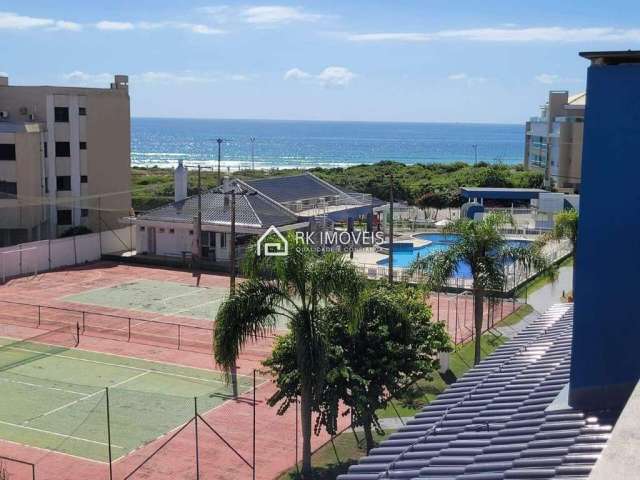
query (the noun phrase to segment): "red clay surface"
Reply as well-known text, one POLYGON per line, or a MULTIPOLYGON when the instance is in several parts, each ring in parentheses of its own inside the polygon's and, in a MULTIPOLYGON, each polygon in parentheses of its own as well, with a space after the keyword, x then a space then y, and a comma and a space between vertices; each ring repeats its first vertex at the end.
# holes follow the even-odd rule
MULTIPOLYGON (((61 297, 91 289, 115 285, 143 278, 195 284, 190 273, 171 269, 122 265, 106 262, 41 274, 36 278, 15 279, 0 287, 0 300, 76 309, 81 308, 104 314, 131 315, 139 318, 158 319, 158 314, 137 311, 132 312, 103 307, 80 305, 63 301, 61 297)), ((258 479, 271 479, 294 465, 296 456, 295 445, 296 430, 295 412, 291 411, 281 417, 276 414, 277 409, 268 406, 265 401, 276 391, 273 382, 266 382, 256 390, 256 470, 258 479)), ((54 452, 0 440, 0 456, 11 457, 36 464, 36 478, 40 480, 80 480, 109 478, 108 465, 54 452)), ((81 335, 81 349, 128 356, 214 370, 218 370, 211 355, 153 345, 147 345, 81 335)), ((192 423, 135 475, 131 479, 195 479, 196 475, 194 427, 192 423)), ((244 457, 251 462, 253 413, 251 394, 245 394, 244 398, 226 402, 214 410, 203 415, 207 422, 244 457)), ((199 427, 200 471, 202 479, 229 479, 251 478, 251 470, 212 432, 200 422, 199 427)), ((114 479, 123 479, 170 436, 166 435, 114 463, 114 479)), ((251 375, 254 368, 261 368, 261 361, 268 355, 273 339, 263 339, 249 346, 249 352, 242 355, 238 363, 240 374, 251 375)), ((0 322, 33 320, 34 310, 4 302, 0 314, 0 322)), ((6 326, 5 334, 18 338, 26 338, 42 332, 42 330, 25 326, 6 326)), ((31 479, 29 467, 5 461, 5 466, 12 475, 11 480, 31 479)), ((201 286, 228 286, 228 276, 202 274, 201 286)), ((161 320, 210 327, 212 322, 179 316, 162 316, 161 320)), ((52 311, 44 314, 51 322, 68 321, 60 317, 60 312, 52 311)), ((313 438, 313 444, 316 448, 330 439, 324 434, 313 438)), ((346 427, 347 419, 341 417, 342 427, 346 427)))
MULTIPOLYGON (((195 329, 181 340, 195 350, 210 346, 212 322, 195 318, 72 303, 61 299, 67 295, 142 279, 169 281, 193 285, 195 281, 190 272, 166 268, 125 265, 108 262, 97 263, 41 274, 34 278, 15 279, 0 287, 0 323, 19 323, 6 329, 16 338, 25 338, 43 331, 34 327, 39 308, 8 303, 15 302, 41 305, 40 316, 43 327, 61 322, 76 323, 82 320, 82 313, 45 308, 45 306, 94 312, 85 316, 87 335, 82 335, 79 348, 214 370, 218 370, 210 354, 179 350, 171 342, 157 339, 174 338, 173 326, 143 325, 144 331, 135 331, 130 343, 126 341, 127 326, 122 324, 122 319, 110 320, 109 315, 180 323, 186 326, 203 327, 207 330, 195 329), (108 329, 99 330, 102 322, 111 322, 108 329)), ((295 464, 295 411, 279 417, 275 409, 266 405, 266 399, 275 392, 273 382, 267 382, 256 389, 256 449, 257 479, 271 479, 295 464)), ((101 463, 0 440, 0 455, 36 463, 36 478, 40 480, 80 480, 109 478, 108 465, 101 463)), ((195 446, 195 433, 192 423, 131 479, 196 479, 195 446)), ((246 394, 245 398, 227 402, 202 416, 250 463, 252 455, 252 409, 251 394, 246 394)), ((206 426, 199 424, 200 472, 203 479, 230 479, 251 478, 251 470, 206 426)), ((445 322, 453 339, 471 338, 473 309, 471 297, 439 295, 430 297, 434 319, 445 322)), ((262 360, 269 354, 273 338, 253 342, 238 361, 239 374, 250 375, 254 368, 260 369, 262 360)), ((170 435, 166 435, 114 463, 114 479, 123 479, 170 435)), ((491 326, 519 306, 506 301, 489 312, 485 309, 486 324, 491 326)), ((31 479, 29 468, 9 461, 4 464, 12 475, 11 480, 31 479)), ((226 287, 229 279, 224 275, 203 274, 200 281, 201 286, 226 287)), ((315 448, 329 440, 325 434, 312 439, 315 448)), ((347 417, 340 417, 341 429, 348 425, 347 417)))

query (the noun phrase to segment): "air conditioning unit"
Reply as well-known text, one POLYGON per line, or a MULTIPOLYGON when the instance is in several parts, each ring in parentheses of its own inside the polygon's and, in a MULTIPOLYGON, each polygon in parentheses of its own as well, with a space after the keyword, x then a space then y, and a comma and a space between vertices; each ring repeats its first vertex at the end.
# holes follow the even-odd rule
POLYGON ((7 111, 0 111, 0 119, 5 119, 9 118, 9 112, 7 111))

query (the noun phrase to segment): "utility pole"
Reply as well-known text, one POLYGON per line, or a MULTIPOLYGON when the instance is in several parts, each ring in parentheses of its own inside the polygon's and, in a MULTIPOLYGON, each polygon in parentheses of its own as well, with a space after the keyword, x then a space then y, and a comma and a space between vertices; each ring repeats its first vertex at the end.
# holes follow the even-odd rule
POLYGON ((389 248, 388 260, 389 259, 388 267, 389 283, 392 284, 393 282, 393 264, 394 258, 393 254, 394 236, 394 182, 393 173, 389 174, 390 182, 390 212, 389 235, 389 240, 388 244, 389 248))
POLYGON ((473 144, 472 146, 474 150, 474 165, 477 165, 478 159, 477 153, 478 149, 478 145, 477 144, 473 144))
POLYGON ((255 137, 251 136, 253 137, 250 137, 251 147, 251 157, 252 167, 252 171, 255 171, 254 151, 255 139, 255 137))
POLYGON ((221 145, 223 141, 223 139, 222 138, 218 138, 216 139, 218 146, 218 166, 217 164, 218 185, 221 185, 222 181, 221 174, 221 145))
POLYGON ((235 295, 236 271, 236 208, 236 197, 235 186, 232 184, 231 199, 231 216, 230 249, 230 296, 235 295))

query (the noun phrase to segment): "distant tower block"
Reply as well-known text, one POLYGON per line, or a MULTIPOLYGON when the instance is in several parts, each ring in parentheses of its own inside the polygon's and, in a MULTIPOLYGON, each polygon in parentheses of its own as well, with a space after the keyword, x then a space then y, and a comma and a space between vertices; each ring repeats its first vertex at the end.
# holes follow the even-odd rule
POLYGON ((183 200, 187 198, 188 172, 187 168, 183 164, 181 159, 178 165, 174 172, 174 184, 175 196, 174 198, 176 202, 183 200))

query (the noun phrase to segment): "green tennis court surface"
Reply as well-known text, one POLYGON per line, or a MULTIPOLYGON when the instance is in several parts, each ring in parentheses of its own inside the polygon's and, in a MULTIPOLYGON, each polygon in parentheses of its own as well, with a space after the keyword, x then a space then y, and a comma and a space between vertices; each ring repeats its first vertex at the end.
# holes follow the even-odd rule
POLYGON ((166 281, 140 280, 110 287, 95 289, 65 297, 65 301, 115 308, 142 311, 170 315, 177 315, 214 320, 218 309, 228 295, 228 289, 223 287, 217 288, 199 287, 166 281))
MULTIPOLYGON (((109 406, 113 459, 118 458, 170 431, 190 419, 194 413, 194 397, 198 397, 198 411, 203 413, 220 405, 230 397, 232 387, 225 385, 221 373, 137 359, 97 353, 60 345, 60 332, 53 332, 55 345, 48 342, 45 336, 18 342, 0 336, 0 438, 11 441, 101 461, 108 460, 107 419, 107 401, 105 387, 109 387, 109 406)), ((238 380, 240 394, 248 392, 252 385, 252 378, 240 376, 238 380)), ((66 331, 68 336, 70 345, 73 333, 66 331)))

